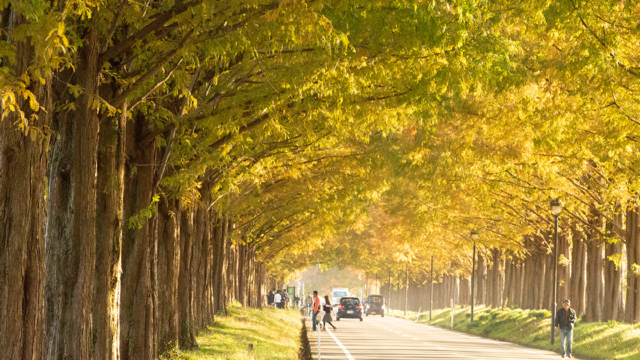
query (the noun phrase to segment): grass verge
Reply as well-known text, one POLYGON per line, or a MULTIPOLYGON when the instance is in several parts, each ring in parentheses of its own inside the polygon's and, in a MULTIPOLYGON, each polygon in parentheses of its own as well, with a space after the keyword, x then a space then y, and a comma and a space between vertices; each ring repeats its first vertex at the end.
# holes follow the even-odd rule
MULTIPOLYGON (((474 324, 470 325, 470 307, 463 308, 457 307, 454 312, 454 330, 514 343, 531 347, 559 352, 559 336, 556 332, 556 345, 550 345, 550 333, 551 319, 549 310, 495 309, 480 307, 474 309, 474 324)), ((595 323, 585 323, 581 317, 577 322, 574 331, 573 353, 579 358, 596 360, 603 359, 629 360, 634 359, 640 359, 640 324, 631 325, 612 321, 595 323)), ((434 325, 445 328, 450 328, 451 322, 451 309, 434 310, 431 322, 428 312, 420 314, 418 322, 434 325)), ((387 314, 398 317, 410 319, 415 321, 417 317, 417 312, 408 312, 406 318, 403 311, 391 310, 387 314)))
POLYGON ((298 351, 300 343, 300 336, 301 324, 299 311, 292 309, 290 313, 283 310, 242 308, 237 304, 233 304, 228 307, 229 316, 220 315, 216 316, 214 325, 200 331, 198 338, 199 349, 191 351, 181 351, 181 358, 186 360, 205 359, 232 359, 236 360, 257 359, 298 359, 298 351), (249 354, 248 349, 248 343, 254 343, 254 351, 249 354))

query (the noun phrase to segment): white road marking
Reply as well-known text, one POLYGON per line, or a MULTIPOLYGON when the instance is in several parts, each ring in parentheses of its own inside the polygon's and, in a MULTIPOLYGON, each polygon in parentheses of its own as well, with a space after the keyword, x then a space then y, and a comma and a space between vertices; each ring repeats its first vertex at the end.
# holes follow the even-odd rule
MULTIPOLYGON (((489 343, 498 345, 512 349, 517 350, 522 350, 535 355, 553 359, 556 359, 556 357, 550 356, 543 354, 530 350, 523 346, 519 347, 511 346, 510 347, 511 343, 507 343, 487 338, 477 337, 468 336, 456 331, 452 331, 447 329, 442 329, 437 327, 433 325, 423 324, 417 323, 430 328, 431 329, 448 332, 457 335, 461 336, 481 342, 489 343)), ((442 348, 437 348, 441 350, 446 350, 442 348)), ((402 319, 395 319, 398 320, 404 320, 402 319)))
POLYGON ((331 336, 338 346, 342 349, 348 360, 355 360, 352 355, 351 355, 347 349, 337 338, 333 333, 334 332, 329 331, 330 336, 331 336))

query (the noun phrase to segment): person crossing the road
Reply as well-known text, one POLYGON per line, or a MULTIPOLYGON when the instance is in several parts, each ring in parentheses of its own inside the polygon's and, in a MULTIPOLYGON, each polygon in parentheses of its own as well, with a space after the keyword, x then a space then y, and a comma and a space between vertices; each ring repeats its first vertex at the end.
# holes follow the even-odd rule
POLYGON ((572 358, 573 329, 576 318, 576 313, 570 306, 570 300, 564 300, 562 308, 557 311, 555 322, 556 329, 559 329, 560 341, 560 351, 563 359, 565 357, 572 358), (566 341, 566 349, 565 346, 565 339, 566 341))
POLYGON ((326 331, 326 325, 327 323, 332 326, 333 330, 337 330, 337 329, 332 323, 332 313, 333 309, 328 295, 325 295, 324 300, 325 298, 325 303, 323 307, 323 309, 325 313, 323 317, 323 331, 326 331))

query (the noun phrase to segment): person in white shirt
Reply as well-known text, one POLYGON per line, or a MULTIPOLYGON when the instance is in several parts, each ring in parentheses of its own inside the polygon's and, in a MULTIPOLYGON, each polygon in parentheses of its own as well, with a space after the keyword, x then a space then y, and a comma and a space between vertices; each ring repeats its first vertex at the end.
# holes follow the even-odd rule
POLYGON ((274 303, 276 308, 281 308, 280 302, 281 304, 282 297, 280 293, 280 291, 278 291, 274 296, 274 303))

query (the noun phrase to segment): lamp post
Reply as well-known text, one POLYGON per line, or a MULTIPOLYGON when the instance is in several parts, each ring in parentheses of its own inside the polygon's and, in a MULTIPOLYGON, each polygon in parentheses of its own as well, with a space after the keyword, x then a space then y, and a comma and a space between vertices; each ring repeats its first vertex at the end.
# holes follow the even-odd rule
POLYGON ((433 256, 431 256, 431 260, 430 277, 431 285, 430 298, 429 317, 430 322, 432 320, 432 316, 433 296, 433 286, 434 288, 433 281, 433 256))
POLYGON ((473 249, 472 269, 471 276, 471 311, 470 322, 473 323, 474 313, 474 297, 475 291, 474 293, 475 283, 475 271, 476 249, 476 240, 477 240, 479 236, 477 231, 473 230, 472 232, 471 230, 471 239, 474 240, 473 249))
POLYGON ((406 264, 406 268, 405 283, 406 281, 405 288, 405 301, 404 312, 404 316, 406 317, 408 301, 408 263, 406 264))
POLYGON ((391 309, 390 304, 391 306, 391 284, 392 286, 391 277, 391 270, 389 270, 389 279, 388 296, 388 306, 389 310, 391 309))
POLYGON ((563 205, 561 201, 557 198, 550 202, 550 209, 554 217, 554 233, 553 262, 553 273, 552 296, 552 301, 551 342, 552 346, 555 342, 555 319, 557 308, 557 281, 558 259, 557 247, 558 245, 558 218, 563 209, 563 205))

